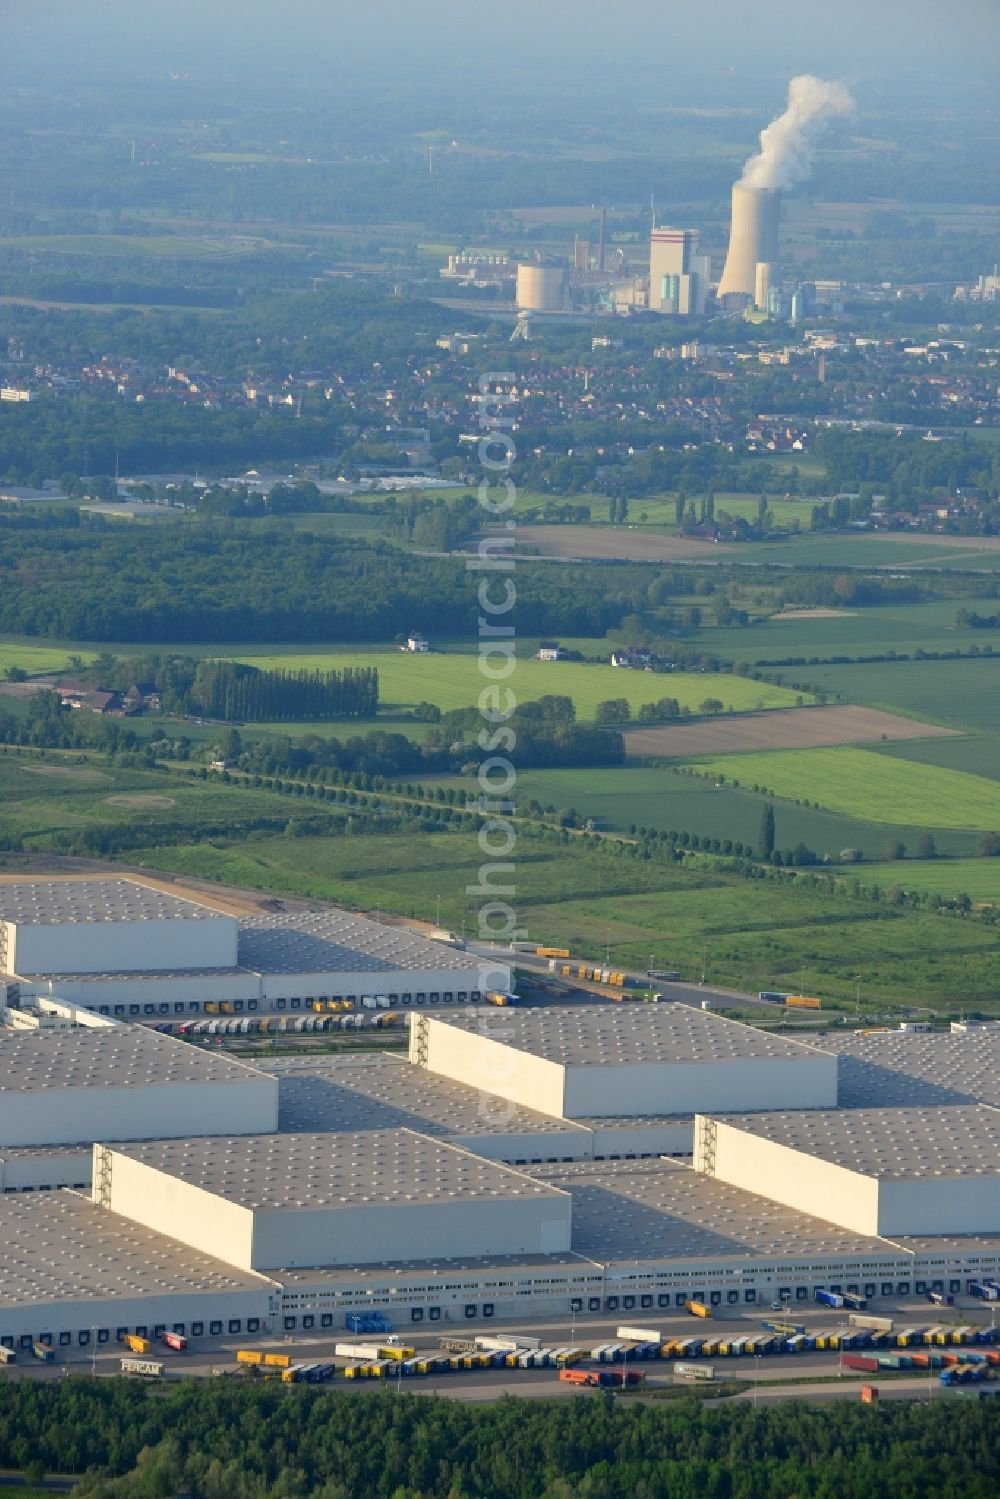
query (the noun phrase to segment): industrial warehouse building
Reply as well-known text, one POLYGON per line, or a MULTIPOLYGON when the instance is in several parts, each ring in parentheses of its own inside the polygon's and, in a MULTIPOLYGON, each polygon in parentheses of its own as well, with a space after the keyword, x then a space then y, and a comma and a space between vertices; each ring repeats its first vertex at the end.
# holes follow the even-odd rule
POLYGON ((1000 1224, 1000 1111, 980 1105, 935 1108, 820 1110, 704 1117, 696 1119, 694 1167, 722 1181, 754 1189, 764 1181, 775 1200, 860 1232, 885 1235, 932 1233, 947 1228, 956 1233, 988 1232, 1000 1224))
POLYGON ((103 1029, 0 1031, 0 1156, 6 1147, 61 1145, 122 1138, 168 1138, 183 1134, 254 1133, 277 1128, 278 1086, 274 1079, 227 1057, 199 1051, 180 1041, 139 1027, 115 1027, 103 1029))
POLYGON ((133 1020, 160 1017, 172 1020, 205 1013, 206 1005, 231 1004, 234 1013, 298 1009, 317 999, 386 997, 394 1008, 468 1003, 485 988, 507 988, 511 969, 501 958, 495 965, 407 929, 330 909, 273 915, 236 913, 135 877, 112 879, 57 875, 46 879, 0 880, 0 987, 15 1001, 54 996, 114 1019, 133 1020))
MULTIPOLYGON (((126 1331, 174 1329, 194 1338, 343 1329, 347 1311, 378 1308, 397 1324, 677 1309, 689 1297, 741 1309, 779 1297, 807 1303, 818 1286, 872 1296, 968 1291, 969 1282, 1000 1276, 1000 1028, 963 1034, 821 1035, 796 1043, 687 1007, 618 1004, 528 1010, 413 1010, 410 1057, 281 1057, 250 1066, 137 1026, 100 1022, 63 1007, 58 1029, 0 1030, 0 1224, 6 1273, 0 1282, 0 1341, 10 1346, 35 1338, 74 1348, 122 1339, 126 1331)), ((235 972, 203 966, 226 949, 278 999, 333 982, 428 999, 479 981, 478 960, 408 933, 333 911, 250 917, 209 909, 135 882, 105 881, 89 906, 71 879, 58 891, 0 889, 8 985, 62 982, 54 963, 75 968, 81 985, 121 981, 143 996, 146 981, 114 962, 118 929, 129 962, 151 953, 158 982, 168 983, 160 923, 170 924, 174 976, 235 972), (84 928, 89 975, 61 935, 49 956, 35 928, 84 928), (46 963, 47 975, 10 974, 12 954, 46 963)))
POLYGON ((598 1119, 642 1115, 688 1115, 708 1109, 801 1108, 837 1104, 837 1059, 815 1048, 774 1036, 706 1012, 679 1005, 645 1006, 613 1004, 589 1006, 415 1017, 410 1034, 410 1059, 419 1065, 557 1117, 598 1119))
POLYGON ((349 1134, 274 1135, 239 1139, 194 1139, 96 1147, 94 1197, 113 1211, 247 1269, 305 1265, 353 1265, 370 1259, 429 1258, 448 1248, 453 1255, 548 1253, 570 1249, 570 1201, 566 1193, 513 1169, 410 1129, 349 1134))

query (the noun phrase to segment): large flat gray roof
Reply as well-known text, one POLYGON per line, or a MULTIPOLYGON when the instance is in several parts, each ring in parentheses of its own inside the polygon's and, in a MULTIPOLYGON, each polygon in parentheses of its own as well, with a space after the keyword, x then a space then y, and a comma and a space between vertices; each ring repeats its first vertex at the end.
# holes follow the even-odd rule
MULTIPOLYGON (((0 1299, 0 1326, 2 1330, 5 1306, 19 1307, 36 1303, 127 1300, 142 1296, 260 1290, 266 1283, 263 1278, 241 1271, 101 1207, 70 1190, 0 1196, 0 1241, 3 1245, 3 1284, 0 1299)), ((114 1319, 112 1304, 101 1314, 114 1319)))
POLYGON ((1000 1112, 981 1105, 955 1105, 942 1107, 808 1110, 717 1115, 718 1123, 816 1158, 877 1179, 913 1179, 943 1177, 1000 1177, 1000 1112))
POLYGON ((206 1051, 140 1026, 119 1025, 105 1028, 0 1032, 0 1093, 94 1087, 141 1087, 185 1083, 220 1084, 245 1083, 261 1076, 253 1068, 215 1052, 206 1051))
POLYGON ((245 1208, 281 1211, 348 1208, 362 1204, 413 1204, 444 1203, 458 1199, 527 1199, 553 1195, 553 1188, 537 1183, 521 1171, 485 1159, 462 1148, 407 1128, 351 1134, 286 1134, 156 1141, 112 1146, 112 1150, 245 1208))
POLYGON ((456 987, 474 988, 482 963, 477 957, 401 927, 382 924, 338 909, 294 914, 252 916, 241 919, 239 931, 239 963, 263 973, 383 972, 388 980, 394 972, 449 971, 456 975, 456 987))
POLYGON ((815 1049, 685 1005, 675 1004, 651 1005, 626 1001, 610 1004, 537 1009, 503 1009, 428 1015, 428 1019, 495 1039, 515 1049, 567 1066, 613 1066, 649 1064, 695 1064, 734 1061, 809 1061, 823 1056, 815 1049))
POLYGON ((1000 1028, 982 1028, 959 1034, 940 1032, 878 1032, 868 1035, 859 1032, 831 1033, 815 1037, 815 1046, 839 1055, 838 1101, 842 1108, 929 1106, 981 1102, 1000 1107, 1000 1028))
POLYGON ((401 1058, 387 1056, 349 1057, 319 1055, 309 1058, 280 1058, 259 1063, 260 1069, 279 1078, 279 1130, 291 1132, 334 1132, 409 1127, 432 1135, 493 1136, 499 1134, 541 1133, 586 1134, 574 1124, 506 1101, 471 1086, 434 1074, 401 1058))
POLYGON ((762 1258, 800 1259, 821 1254, 863 1256, 891 1253, 891 1248, 879 1239, 857 1234, 701 1174, 679 1161, 640 1161, 592 1162, 532 1167, 532 1174, 572 1193, 573 1250, 603 1263, 618 1261, 705 1260, 707 1269, 720 1260, 735 1260, 750 1267, 762 1258))
POLYGON ((233 920, 208 907, 135 880, 124 878, 29 878, 0 881, 0 920, 24 925, 55 925, 79 923, 144 921, 169 919, 214 920, 233 920))

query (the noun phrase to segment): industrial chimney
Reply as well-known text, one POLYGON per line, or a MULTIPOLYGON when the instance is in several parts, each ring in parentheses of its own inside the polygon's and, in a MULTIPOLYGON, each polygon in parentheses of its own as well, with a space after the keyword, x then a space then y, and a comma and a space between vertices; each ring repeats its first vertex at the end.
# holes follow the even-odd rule
POLYGON ((778 260, 778 229, 780 206, 780 192, 776 189, 756 188, 739 181, 732 190, 732 211, 729 250, 717 293, 720 303, 727 297, 742 298, 741 306, 754 300, 756 289, 756 268, 760 263, 775 264, 778 260))

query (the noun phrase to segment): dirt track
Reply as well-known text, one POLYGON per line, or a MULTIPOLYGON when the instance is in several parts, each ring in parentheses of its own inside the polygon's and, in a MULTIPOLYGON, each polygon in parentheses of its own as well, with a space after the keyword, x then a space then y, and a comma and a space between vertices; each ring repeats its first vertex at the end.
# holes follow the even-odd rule
POLYGON ((806 748, 921 738, 951 736, 958 731, 867 708, 845 705, 783 709, 721 716, 692 723, 626 730, 624 736, 627 754, 632 757, 660 756, 672 757, 785 748, 806 748))

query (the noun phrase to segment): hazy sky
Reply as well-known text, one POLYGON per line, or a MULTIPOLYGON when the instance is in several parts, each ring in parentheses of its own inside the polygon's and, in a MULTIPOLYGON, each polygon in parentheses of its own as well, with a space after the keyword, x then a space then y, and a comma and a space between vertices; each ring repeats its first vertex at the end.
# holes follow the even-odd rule
POLYGON ((141 49, 201 59, 205 65, 259 51, 262 56, 300 54, 305 65, 327 60, 331 68, 369 66, 374 73, 406 66, 459 66, 481 72, 506 71, 520 63, 526 71, 602 69, 615 81, 661 63, 665 70, 812 71, 828 74, 892 74, 916 68, 981 75, 1000 71, 1000 0, 695 0, 599 0, 504 0, 495 7, 464 0, 265 0, 30 0, 29 4, 4 6, 3 24, 9 64, 43 63, 47 49, 78 41, 107 58, 141 49))

